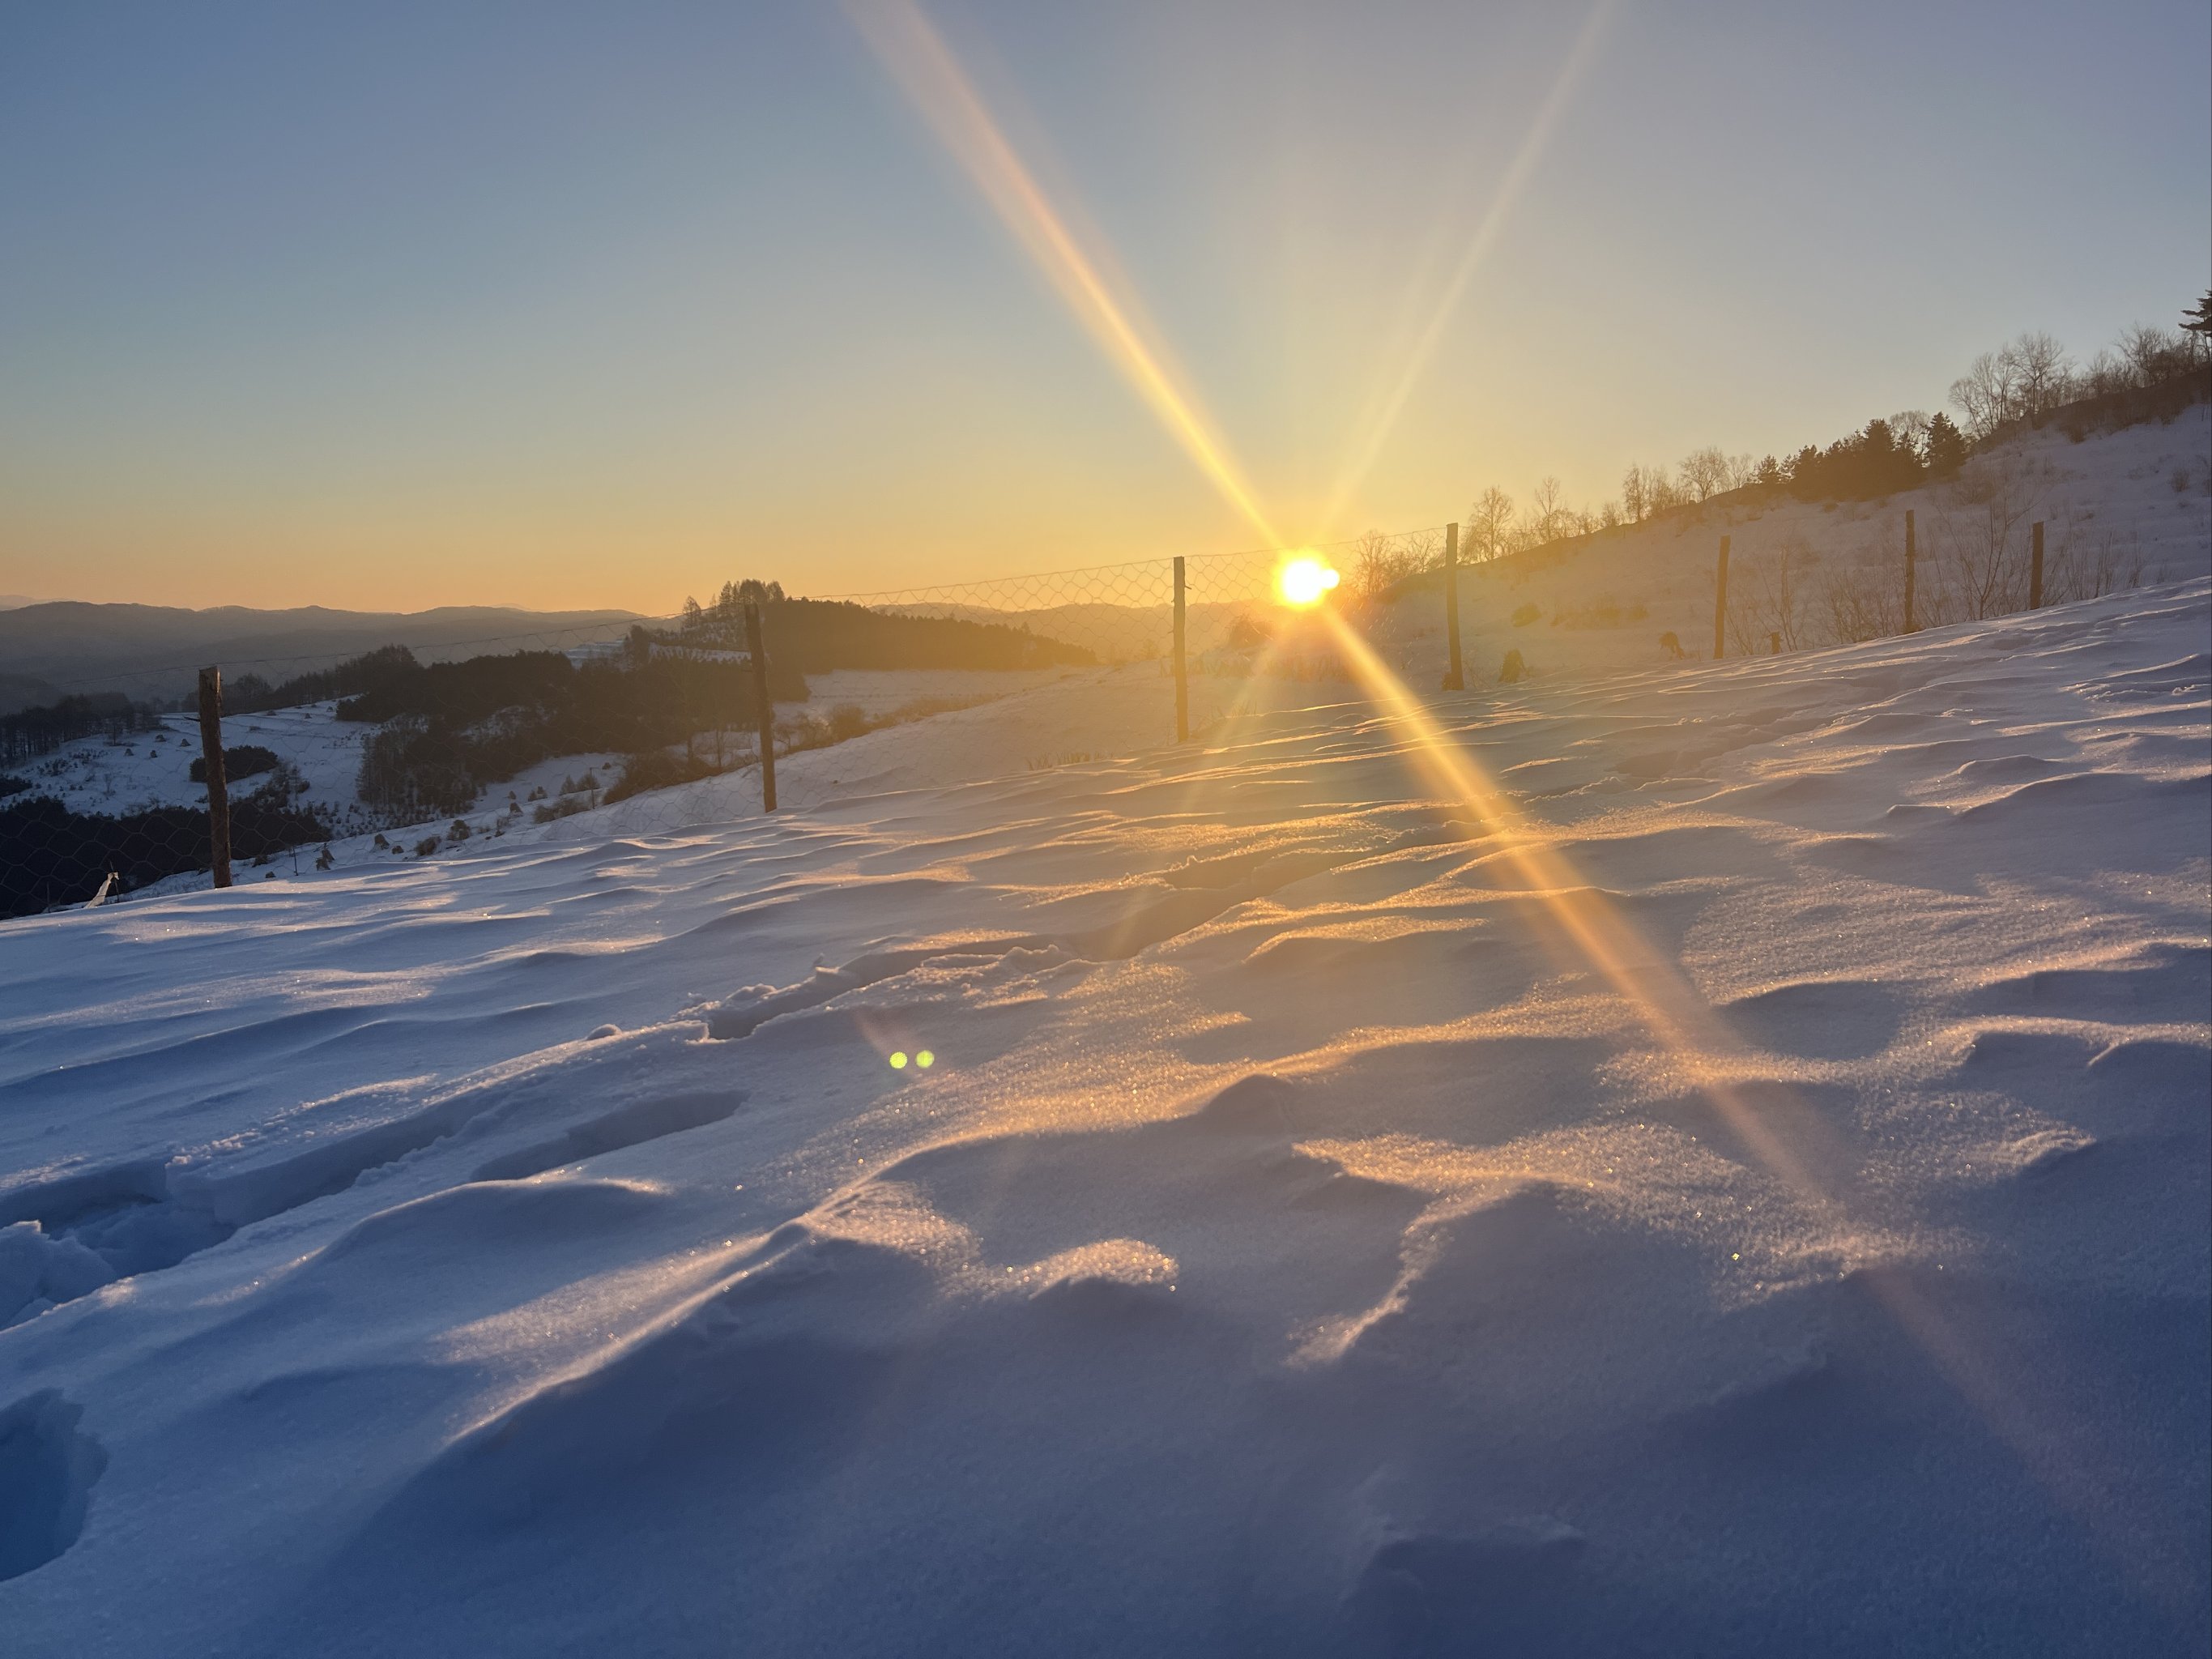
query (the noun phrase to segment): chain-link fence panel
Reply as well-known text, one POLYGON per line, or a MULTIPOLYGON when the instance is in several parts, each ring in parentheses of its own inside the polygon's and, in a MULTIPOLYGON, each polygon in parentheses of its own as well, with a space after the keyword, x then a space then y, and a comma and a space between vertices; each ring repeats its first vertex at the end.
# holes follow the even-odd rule
POLYGON ((521 633, 133 668, 64 684, 53 702, 0 716, 0 915, 22 915, 209 884, 224 863, 236 883, 463 855, 536 842, 659 836, 762 815, 771 793, 781 811, 833 811, 842 799, 1070 765, 1102 764, 1313 684, 1325 696, 1352 677, 1323 608, 1359 630, 1393 667, 1429 675, 1441 625, 1440 532, 1418 532, 1306 549, 1207 555, 824 599, 789 598, 773 584, 732 585, 717 603, 665 617, 596 620, 521 633))

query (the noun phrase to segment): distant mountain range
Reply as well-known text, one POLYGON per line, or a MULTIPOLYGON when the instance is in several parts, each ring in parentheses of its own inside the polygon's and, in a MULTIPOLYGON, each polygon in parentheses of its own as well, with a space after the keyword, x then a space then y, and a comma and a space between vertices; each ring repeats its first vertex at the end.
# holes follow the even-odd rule
POLYGON ((0 608, 0 712, 40 704, 71 693, 121 690, 138 697, 175 697, 191 689, 198 667, 217 664, 232 679, 250 672, 274 681, 324 666, 380 646, 402 643, 428 659, 501 649, 558 648, 609 635, 636 613, 611 610, 546 612, 494 606, 447 606, 412 613, 360 612, 312 606, 282 611, 231 606, 198 610, 137 605, 63 601, 0 608))

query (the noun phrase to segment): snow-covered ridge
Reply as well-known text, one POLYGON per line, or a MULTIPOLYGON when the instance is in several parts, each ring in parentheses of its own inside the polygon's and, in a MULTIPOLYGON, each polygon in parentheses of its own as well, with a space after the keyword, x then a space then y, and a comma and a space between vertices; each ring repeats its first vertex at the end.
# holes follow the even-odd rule
MULTIPOLYGON (((760 1651, 1764 1653, 2191 1651, 2205 1640, 2212 583, 2202 580, 1907 640, 1443 701, 1438 720, 1548 831, 1578 878, 1687 979, 1730 1042, 1694 1053, 1658 1041, 1462 805, 1428 795, 1401 726, 1359 700, 1224 716, 1200 744, 972 781, 862 783, 800 813, 667 836, 517 847, 0 926, 0 1621, 13 1652, 760 1651), (1816 1203, 1699 1086, 1717 1075, 1812 1176, 1816 1203)), ((959 714, 1016 753, 1040 690, 959 714)))
MULTIPOLYGON (((1732 539, 1740 653, 1785 630, 1791 649, 1832 641, 1826 584, 1848 576, 1858 598, 1888 606, 1887 627, 1900 628, 1903 519, 1916 513, 1920 550, 1918 618, 1922 623, 2023 608, 2028 524, 2047 520, 2054 597, 2212 574, 2212 404, 2197 404, 2169 424, 2148 423, 2072 443, 2057 430, 2026 433, 1973 459, 1961 479, 1925 486, 1878 502, 1727 501, 1468 571, 1462 584, 1466 660, 1474 678, 1489 680, 1510 650, 1539 678, 1620 672, 1670 662, 1662 636, 1697 658, 1711 650, 1715 554, 1722 535, 1732 539), (1794 562, 1784 608, 1772 572, 1785 551, 1794 562), (2002 580, 1994 580, 1990 537, 2003 542, 2002 580)), ((900 731, 787 763, 784 799, 796 805, 899 781, 970 781, 1079 756, 1122 754, 1156 744, 1170 719, 1157 663, 1111 671, 842 672, 816 675, 802 717, 850 704, 875 717, 921 698, 966 702, 1028 692, 1027 741, 1001 744, 996 719, 970 714, 937 717, 927 738, 900 731)), ((362 808, 355 794, 366 726, 336 721, 325 703, 232 718, 225 741, 268 746, 292 769, 295 803, 331 824, 340 863, 387 862, 443 830, 453 814, 403 826, 362 808)), ((204 792, 188 780, 198 739, 192 717, 174 715, 161 732, 82 739, 15 770, 31 787, 82 813, 202 804, 204 792)), ((550 831, 558 839, 671 829, 742 816, 757 808, 758 780, 749 771, 672 790, 550 831)), ((462 817, 477 836, 537 830, 538 805, 555 801, 564 781, 617 776, 621 756, 582 752, 555 757, 484 789, 462 817)), ((1445 652, 1441 600, 1431 581, 1368 620, 1386 656, 1413 684, 1437 684, 1445 652)), ((1201 720, 1231 708, 1298 706, 1310 693, 1220 682, 1208 673, 1223 653, 1195 664, 1194 710, 1201 720)), ((194 884, 189 876, 162 884, 162 891, 194 884)))

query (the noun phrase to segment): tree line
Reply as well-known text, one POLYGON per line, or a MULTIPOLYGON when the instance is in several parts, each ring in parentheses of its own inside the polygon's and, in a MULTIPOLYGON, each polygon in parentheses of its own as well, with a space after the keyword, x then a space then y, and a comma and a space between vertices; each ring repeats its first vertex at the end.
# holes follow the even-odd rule
POLYGON ((0 717, 0 765, 23 763, 40 757, 79 738, 101 735, 113 739, 151 729, 158 723, 153 705, 138 703, 120 691, 66 696, 53 704, 20 710, 0 717))
POLYGON ((1875 499, 1954 474, 1974 450, 2027 428, 2054 422, 2075 439, 2148 420, 2164 420, 2212 393, 2212 294, 2186 313, 2179 331, 2137 323, 2085 364, 2077 363, 2048 332, 2032 331, 1975 359, 1949 388, 1948 402, 1958 415, 1910 410, 1877 419, 1824 447, 1808 444, 1786 458, 1730 455, 1714 445, 1694 450, 1673 468, 1633 464, 1625 472, 1620 493, 1589 509, 1571 507, 1557 477, 1540 478, 1524 504, 1495 484, 1480 492, 1461 522, 1463 557, 1485 561, 1648 520, 1749 490, 1826 501, 1875 499))
POLYGON ((710 606, 688 596, 674 629, 632 629, 631 639, 638 644, 744 649, 744 610, 748 604, 761 607, 767 652, 772 662, 787 662, 806 674, 844 669, 960 669, 1003 671, 1093 665, 1096 654, 1082 647, 1003 623, 949 617, 915 615, 848 602, 789 598, 779 582, 750 578, 725 583, 710 606))
MULTIPOLYGON (((118 875, 119 890, 129 891, 171 876, 207 869, 210 854, 209 818, 204 807, 149 806, 116 815, 75 812, 52 796, 30 795, 0 807, 0 918, 28 915, 90 897, 110 872, 118 875)), ((314 813, 293 805, 283 788, 264 787, 232 800, 230 818, 233 854, 240 860, 260 861, 288 849, 328 839, 330 830, 314 813)))
MULTIPOLYGON (((337 719, 379 725, 364 740, 356 792, 366 804, 403 817, 441 817, 469 811, 483 788, 556 755, 598 751, 635 754, 686 741, 702 731, 749 730, 758 722, 750 664, 725 653, 697 654, 650 651, 575 663, 562 651, 526 652, 415 666, 337 704, 337 719)), ((805 701, 805 682, 794 667, 770 658, 768 683, 773 700, 805 701)))

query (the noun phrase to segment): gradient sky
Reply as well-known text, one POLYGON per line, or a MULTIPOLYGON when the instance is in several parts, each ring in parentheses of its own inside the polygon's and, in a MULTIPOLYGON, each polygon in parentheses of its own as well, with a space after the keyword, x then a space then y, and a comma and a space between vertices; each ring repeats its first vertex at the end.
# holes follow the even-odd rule
MULTIPOLYGON (((616 605, 656 611, 743 574, 820 594, 1253 545, 1256 538, 1083 327, 845 10, 834 4, 48 5, 0 3, 0 592, 189 605, 616 605)), ((1570 83, 1560 74, 1591 13, 1581 6, 939 3, 927 13, 1048 195, 1145 316, 1273 522, 1293 539, 1440 523, 1493 481, 1519 495, 1552 472, 1578 503, 1614 494, 1622 468, 1704 445, 1780 453, 1904 407, 1935 407, 1968 357, 2025 328, 2047 328, 2084 356, 2136 319, 2172 325, 2212 272, 2212 14, 2204 4, 1617 4, 1602 15, 1570 83), (1554 120, 1428 354, 1411 349, 1554 92, 1554 120), (1346 465, 1365 447, 1374 459, 1330 522, 1346 465), (1377 443, 1375 412, 1404 383, 1402 410, 1377 443)))

